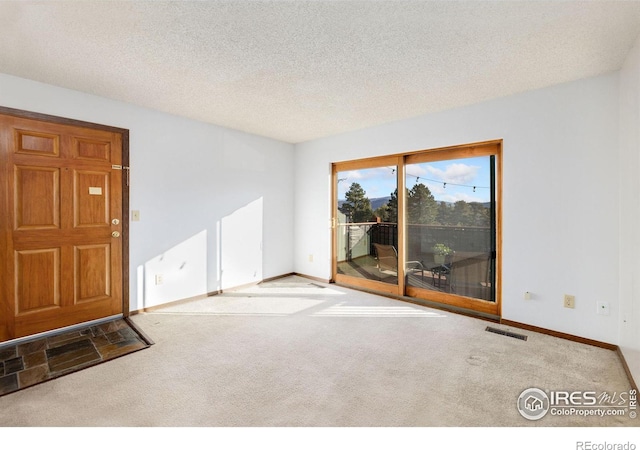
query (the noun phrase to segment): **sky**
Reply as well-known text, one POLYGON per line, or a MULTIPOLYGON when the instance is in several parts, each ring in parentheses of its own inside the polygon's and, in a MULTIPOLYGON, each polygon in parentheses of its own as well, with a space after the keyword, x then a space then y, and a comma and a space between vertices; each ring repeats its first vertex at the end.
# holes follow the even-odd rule
MULTIPOLYGON (((428 187, 437 201, 454 202, 461 200, 468 202, 490 202, 490 173, 489 168, 490 156, 479 157, 406 165, 406 188, 411 189, 416 183, 421 183, 428 187)), ((396 188, 396 182, 395 167, 389 166, 376 168, 342 172, 338 172, 338 199, 343 201, 346 192, 354 182, 360 183, 369 199, 390 196, 396 188)))

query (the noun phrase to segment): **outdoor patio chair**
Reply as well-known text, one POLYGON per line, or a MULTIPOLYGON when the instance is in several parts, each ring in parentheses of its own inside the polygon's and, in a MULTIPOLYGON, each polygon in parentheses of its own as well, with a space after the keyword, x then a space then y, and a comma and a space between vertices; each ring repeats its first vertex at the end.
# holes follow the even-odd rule
MULTIPOLYGON (((373 243, 376 252, 376 256, 378 261, 378 267, 379 271, 387 275, 392 275, 397 276, 398 270, 398 256, 396 248, 392 245, 373 243)), ((424 269, 423 264, 419 261, 406 261, 405 266, 406 270, 416 271, 420 271, 423 282, 424 274, 424 269)))

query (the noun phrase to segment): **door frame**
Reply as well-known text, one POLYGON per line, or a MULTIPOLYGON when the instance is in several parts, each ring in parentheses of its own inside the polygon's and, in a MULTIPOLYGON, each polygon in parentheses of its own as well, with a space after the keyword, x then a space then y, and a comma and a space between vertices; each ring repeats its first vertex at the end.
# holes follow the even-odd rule
MULTIPOLYGON (((397 185, 404 176, 404 170, 403 157, 398 155, 388 156, 369 158, 332 164, 332 210, 331 214, 332 220, 332 257, 331 261, 332 267, 332 281, 334 282, 377 291, 392 295, 401 295, 404 291, 404 277, 401 273, 400 264, 399 267, 397 284, 389 284, 367 279, 361 279, 338 273, 337 260, 338 249, 337 236, 337 218, 336 214, 338 209, 337 188, 337 172, 344 171, 374 168, 385 166, 396 166, 396 181, 397 185)), ((400 195, 401 188, 398 188, 398 211, 404 210, 404 196, 400 195)), ((404 245, 398 245, 398 261, 404 261, 404 245)), ((401 242, 404 238, 404 230, 398 223, 398 241, 401 242)))
POLYGON ((331 163, 331 244, 332 248, 331 269, 331 281, 349 287, 367 290, 421 304, 464 311, 476 315, 500 318, 502 313, 502 190, 503 139, 492 140, 437 148, 420 150, 397 154, 331 163), (406 197, 405 182, 405 165, 413 163, 443 160, 451 157, 460 158, 495 155, 494 201, 495 205, 494 223, 495 229, 495 298, 493 302, 452 294, 425 290, 405 285, 405 277, 404 264, 406 247, 405 214, 400 212, 405 210, 406 197), (361 279, 337 273, 337 210, 338 206, 337 189, 337 175, 339 171, 379 167, 392 164, 396 166, 398 193, 398 285, 392 285, 365 279, 361 279))
POLYGON ((127 318, 130 314, 129 289, 129 172, 129 130, 121 128, 57 116, 0 106, 0 114, 5 115, 51 123, 61 125, 67 125, 110 132, 120 134, 122 145, 122 168, 128 172, 122 176, 122 233, 121 237, 122 247, 122 256, 121 260, 122 264, 122 315, 127 318))

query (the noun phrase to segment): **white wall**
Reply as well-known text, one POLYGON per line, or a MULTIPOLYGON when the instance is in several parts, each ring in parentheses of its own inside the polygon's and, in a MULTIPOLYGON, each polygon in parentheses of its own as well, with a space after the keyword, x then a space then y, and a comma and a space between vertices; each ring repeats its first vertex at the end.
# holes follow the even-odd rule
POLYGON ((617 344, 620 309, 618 276, 619 270, 619 195, 618 174, 621 163, 618 150, 618 74, 615 73, 495 100, 459 109, 424 116, 296 145, 295 158, 295 233, 294 267, 296 272, 326 279, 330 278, 330 163, 339 161, 504 138, 502 309, 502 318, 606 342, 617 344), (610 303, 610 316, 596 315, 596 300, 610 303), (564 293, 576 295, 576 309, 563 308, 564 293), (533 293, 531 300, 524 300, 524 291, 533 293))
POLYGON ((130 208, 140 211, 140 222, 130 222, 130 310, 134 310, 253 282, 292 272, 293 164, 293 145, 182 118, 86 94, 0 74, 0 106, 9 107, 129 129, 131 178, 130 208), (162 284, 155 285, 156 274, 162 275, 162 284))
POLYGON ((620 231, 619 235, 621 252, 620 261, 620 330, 619 345, 635 380, 640 382, 640 257, 640 195, 640 183, 639 179, 640 167, 640 38, 629 54, 625 64, 620 72, 620 150, 621 154, 620 165, 620 231))

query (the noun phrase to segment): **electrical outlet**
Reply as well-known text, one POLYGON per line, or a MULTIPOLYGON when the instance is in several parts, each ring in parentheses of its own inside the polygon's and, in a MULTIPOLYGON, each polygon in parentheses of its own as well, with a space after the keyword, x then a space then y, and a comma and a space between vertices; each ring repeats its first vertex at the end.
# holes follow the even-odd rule
POLYGON ((309 262, 313 262, 314 260, 314 256, 313 254, 309 254, 308 256, 308 260, 309 262))
POLYGON ((163 275, 159 274, 155 275, 155 284, 158 285, 162 285, 163 283, 163 275))
POLYGON ((575 308, 575 296, 566 294, 564 296, 564 307, 569 308, 575 308))
POLYGON ((602 315, 609 315, 609 303, 607 302, 597 302, 597 314, 602 315))

